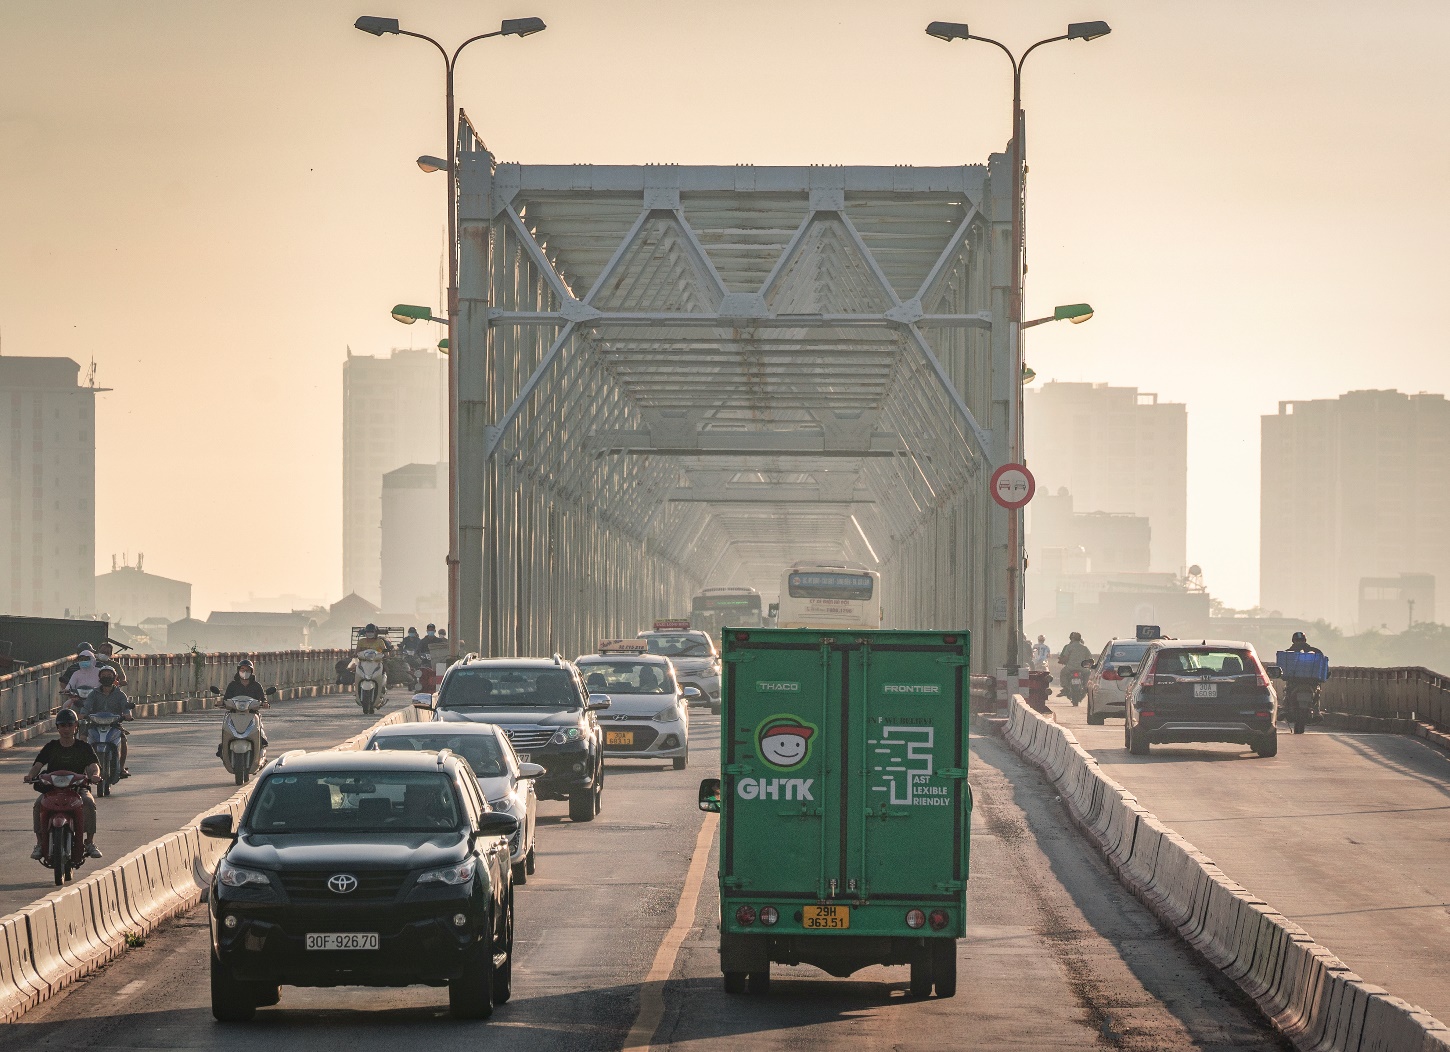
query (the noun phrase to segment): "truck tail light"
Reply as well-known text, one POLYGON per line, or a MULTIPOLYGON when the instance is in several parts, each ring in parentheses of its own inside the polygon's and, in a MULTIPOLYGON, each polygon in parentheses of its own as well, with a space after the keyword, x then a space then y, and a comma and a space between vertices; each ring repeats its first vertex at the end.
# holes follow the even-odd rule
POLYGON ((751 905, 743 905, 738 907, 735 914, 735 918, 738 924, 742 926, 748 926, 754 923, 756 919, 756 911, 751 905))
POLYGON ((1155 714, 1153 710, 1145 710, 1139 709, 1139 717, 1153 717, 1155 714))
POLYGON ((938 909, 932 911, 929 917, 929 922, 933 931, 941 931, 947 926, 949 919, 947 912, 943 910, 938 909))
POLYGON ((779 921, 779 913, 775 907, 765 906, 759 912, 759 918, 762 924, 768 926, 773 926, 779 921))
POLYGON ((913 908, 906 913, 905 920, 908 927, 914 929, 919 929, 923 927, 926 922, 926 916, 923 910, 917 908, 913 908))

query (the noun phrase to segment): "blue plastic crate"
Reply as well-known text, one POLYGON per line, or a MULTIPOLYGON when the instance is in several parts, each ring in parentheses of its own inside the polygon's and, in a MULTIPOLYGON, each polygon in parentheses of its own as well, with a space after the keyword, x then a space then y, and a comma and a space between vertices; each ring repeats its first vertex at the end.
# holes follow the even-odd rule
POLYGON ((1327 655, 1292 651, 1281 651, 1276 653, 1276 661, 1286 678, 1320 681, 1326 681, 1329 677, 1329 661, 1327 655))

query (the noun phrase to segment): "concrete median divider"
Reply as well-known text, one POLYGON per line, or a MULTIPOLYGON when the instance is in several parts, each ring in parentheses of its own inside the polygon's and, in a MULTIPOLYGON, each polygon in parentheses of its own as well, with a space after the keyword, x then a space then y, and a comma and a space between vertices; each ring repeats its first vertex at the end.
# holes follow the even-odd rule
POLYGON ((1450 1052, 1450 1029, 1429 1014, 1367 982, 1304 931, 1220 871, 1213 862, 1139 804, 1135 797, 1103 772, 1072 734, 1015 697, 1003 733, 1014 749, 1045 772, 1076 823, 1101 852, 1122 882, 1210 963, 1254 999, 1266 1017, 1300 1049, 1311 1052, 1450 1052))
MULTIPOLYGON (((199 822, 208 815, 226 813, 239 820, 255 781, 193 819, 187 826, 142 846, 98 872, 77 881, 0 920, 0 1022, 10 1022, 125 951, 130 940, 143 937, 165 921, 204 900, 217 862, 225 851, 227 843, 200 835, 199 822)), ((356 751, 378 727, 418 721, 420 711, 405 703, 363 731, 332 748, 356 751)))

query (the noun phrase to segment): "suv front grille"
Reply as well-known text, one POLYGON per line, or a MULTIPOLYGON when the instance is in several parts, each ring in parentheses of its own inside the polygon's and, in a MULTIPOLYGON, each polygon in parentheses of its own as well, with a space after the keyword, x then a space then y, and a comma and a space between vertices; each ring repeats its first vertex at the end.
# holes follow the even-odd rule
POLYGON ((340 868, 326 871, 284 871, 279 874, 284 890, 292 901, 324 902, 339 905, 363 901, 378 902, 394 900, 408 878, 407 871, 354 871, 340 868), (328 887, 328 879, 343 872, 354 877, 359 881, 356 889, 347 893, 336 893, 328 887))
POLYGON ((510 728, 504 727, 505 732, 516 751, 529 752, 545 747, 556 731, 549 728, 510 728))

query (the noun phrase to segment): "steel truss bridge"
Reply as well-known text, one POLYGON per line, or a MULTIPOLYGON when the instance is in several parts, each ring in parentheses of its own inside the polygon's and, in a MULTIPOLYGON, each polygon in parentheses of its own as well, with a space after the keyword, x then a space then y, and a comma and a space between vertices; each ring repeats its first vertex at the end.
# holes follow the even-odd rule
POLYGON ((944 168, 619 166, 498 164, 463 120, 461 124, 458 214, 460 264, 457 363, 461 639, 488 654, 582 652, 603 636, 633 632, 656 617, 688 611, 691 593, 706 585, 742 584, 774 597, 782 569, 800 558, 847 560, 881 569, 888 626, 972 629, 979 663, 1001 654, 1006 621, 1006 515, 987 497, 990 472, 1007 458, 1014 377, 1007 311, 1011 179, 1006 159, 996 154, 989 165, 944 168))

